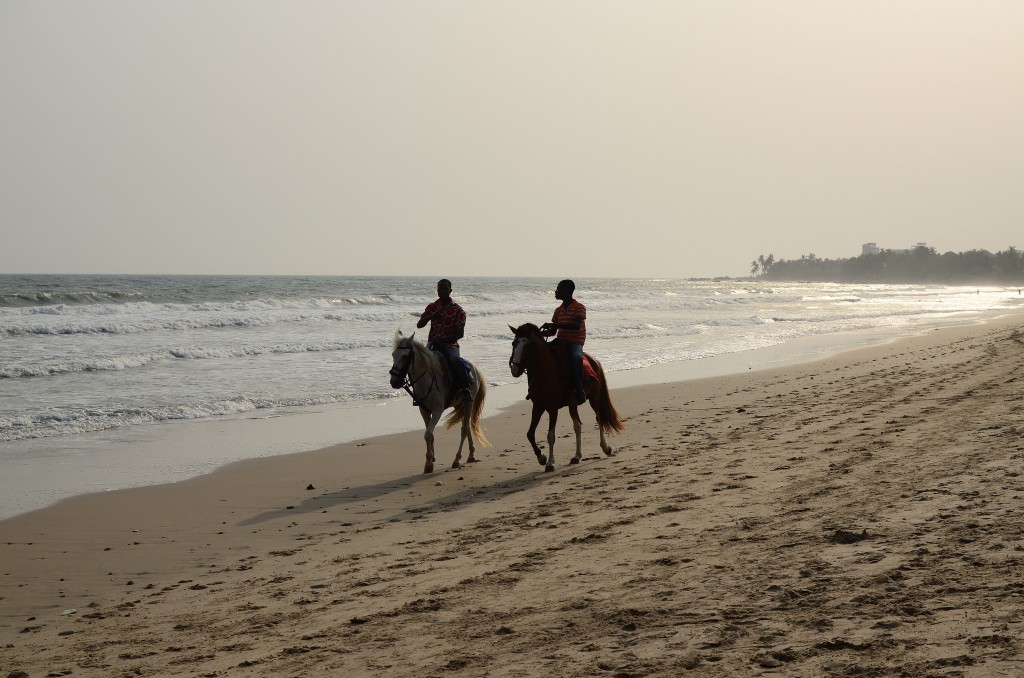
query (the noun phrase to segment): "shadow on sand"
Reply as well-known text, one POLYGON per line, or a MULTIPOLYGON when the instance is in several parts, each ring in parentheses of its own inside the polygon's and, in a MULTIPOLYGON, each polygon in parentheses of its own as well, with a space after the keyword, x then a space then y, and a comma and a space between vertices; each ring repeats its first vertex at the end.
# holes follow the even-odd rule
MULTIPOLYGON (((528 489, 542 482, 578 472, 587 466, 586 462, 604 460, 604 456, 597 455, 583 458, 580 465, 562 467, 552 474, 541 469, 487 485, 474 485, 459 491, 419 503, 392 507, 395 514, 388 519, 393 522, 419 519, 425 514, 446 510, 469 503, 485 502, 528 489)), ((264 512, 240 522, 240 526, 253 525, 282 518, 311 513, 321 513, 332 508, 379 499, 397 491, 405 491, 427 483, 432 485, 437 482, 438 474, 429 475, 419 474, 370 485, 358 486, 305 499, 291 507, 264 512)))

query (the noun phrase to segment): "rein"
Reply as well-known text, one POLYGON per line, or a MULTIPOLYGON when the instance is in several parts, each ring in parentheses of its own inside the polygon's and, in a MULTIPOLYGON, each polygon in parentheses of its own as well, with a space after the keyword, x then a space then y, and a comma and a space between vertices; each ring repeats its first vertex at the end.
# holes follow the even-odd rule
POLYGON ((510 356, 508 363, 510 367, 515 367, 520 368, 522 373, 525 374, 529 371, 524 367, 520 367, 520 363, 513 361, 512 357, 510 356))
MULTIPOLYGON (((527 351, 531 348, 528 340, 528 345, 522 350, 523 362, 517 362, 513 360, 513 356, 510 356, 508 363, 510 368, 514 366, 521 369, 522 374, 529 374, 528 368, 523 364, 527 362, 526 355, 527 351)), ((541 338, 541 343, 546 344, 548 343, 541 338)), ((531 341, 532 341, 532 338, 526 337, 531 341)))
MULTIPOLYGON (((426 392, 421 399, 417 397, 414 391, 416 384, 419 380, 411 378, 411 371, 415 356, 415 351, 412 346, 399 348, 410 351, 410 359, 405 371, 404 380, 402 387, 411 397, 413 406, 422 406, 422 400, 427 399, 436 386, 436 375, 430 374, 431 378, 426 392)), ((395 371, 393 367, 389 372, 392 376, 402 377, 401 373, 395 371)), ((428 368, 427 372, 431 372, 428 368)))

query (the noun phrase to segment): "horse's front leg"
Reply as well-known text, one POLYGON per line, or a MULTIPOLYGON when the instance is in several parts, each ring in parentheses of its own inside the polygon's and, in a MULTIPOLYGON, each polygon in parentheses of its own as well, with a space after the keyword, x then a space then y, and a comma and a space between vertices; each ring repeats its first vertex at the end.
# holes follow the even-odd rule
POLYGON ((462 467, 460 462, 464 443, 468 440, 469 444, 469 455, 466 463, 471 463, 476 461, 474 456, 475 450, 475 445, 470 424, 470 420, 474 401, 471 399, 467 399, 460 402, 463 409, 460 443, 456 457, 451 468, 456 469, 462 467))
POLYGON ((576 455, 570 460, 569 464, 578 464, 582 457, 581 431, 582 429, 581 420, 576 405, 570 405, 569 412, 573 422, 573 429, 575 434, 576 446, 576 455))
POLYGON ((541 417, 544 411, 543 408, 536 404, 534 404, 532 412, 531 423, 527 433, 527 437, 535 453, 537 460, 541 465, 545 465, 547 460, 536 442, 535 433, 541 417))
POLYGON ((549 410, 549 426, 547 439, 549 450, 548 459, 545 468, 546 473, 554 471, 554 454, 553 450, 555 439, 555 430, 558 413, 558 409, 549 410))
POLYGON ((426 427, 424 437, 426 444, 426 457, 424 469, 424 473, 432 473, 435 459, 434 446, 434 429, 440 418, 443 411, 442 409, 428 410, 422 407, 420 409, 426 427))

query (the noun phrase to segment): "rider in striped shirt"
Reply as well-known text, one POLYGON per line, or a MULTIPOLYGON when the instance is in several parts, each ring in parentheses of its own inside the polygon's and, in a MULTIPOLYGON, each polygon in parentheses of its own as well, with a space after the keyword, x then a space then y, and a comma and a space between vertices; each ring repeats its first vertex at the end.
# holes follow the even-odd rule
POLYGON ((556 335, 556 339, 566 348, 569 360, 570 374, 574 390, 573 396, 577 404, 582 404, 587 400, 583 387, 583 347, 586 337, 586 306, 573 298, 575 283, 568 279, 559 282, 556 288, 555 297, 563 303, 555 310, 550 323, 544 323, 541 327, 541 333, 545 336, 556 335))

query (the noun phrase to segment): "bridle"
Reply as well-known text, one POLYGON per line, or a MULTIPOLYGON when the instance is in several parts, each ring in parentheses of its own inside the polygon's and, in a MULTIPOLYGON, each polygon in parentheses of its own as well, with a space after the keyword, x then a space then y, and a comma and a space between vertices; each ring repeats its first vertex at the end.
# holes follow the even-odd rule
MULTIPOLYGON (((394 350, 406 350, 410 351, 408 364, 405 366, 404 375, 401 370, 396 370, 393 366, 389 373, 393 378, 403 379, 401 386, 411 397, 413 406, 420 406, 422 401, 427 398, 436 387, 436 376, 431 373, 431 378, 426 392, 422 397, 422 399, 417 397, 414 391, 418 380, 411 379, 411 371, 415 356, 415 351, 412 345, 405 346, 399 346, 394 350)), ((426 372, 430 373, 429 368, 426 372)))
POLYGON ((514 350, 508 361, 510 369, 514 367, 520 370, 521 374, 527 374, 527 369, 523 363, 525 363, 525 354, 528 347, 529 338, 524 336, 523 337, 517 336, 513 342, 514 350), (514 361, 514 356, 516 355, 515 344, 521 340, 528 343, 527 344, 520 353, 523 357, 523 362, 514 361))

